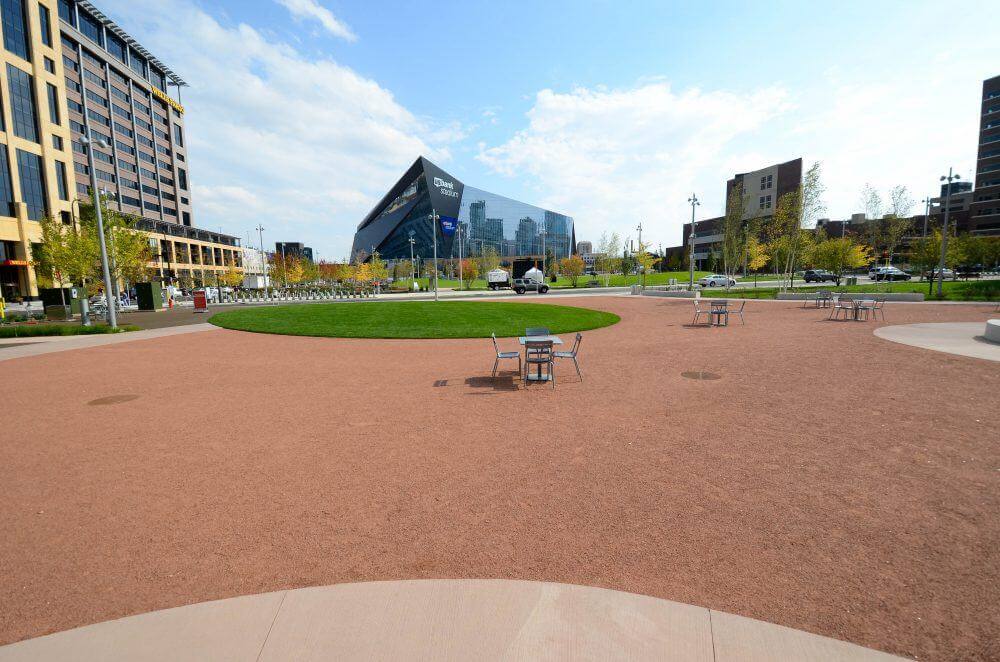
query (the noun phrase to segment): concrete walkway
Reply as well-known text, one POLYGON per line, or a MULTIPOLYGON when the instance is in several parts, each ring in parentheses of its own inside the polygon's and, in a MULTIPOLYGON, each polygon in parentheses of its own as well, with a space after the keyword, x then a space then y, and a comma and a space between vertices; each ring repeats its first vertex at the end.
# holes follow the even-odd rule
POLYGON ((346 584, 276 592, 196 604, 101 623, 0 647, 0 662, 64 660, 400 660, 689 660, 706 662, 772 660, 821 661, 886 661, 903 659, 844 642, 709 609, 624 592, 563 584, 510 580, 417 580, 346 584))
POLYGON ((71 350, 145 340, 181 334, 218 330, 219 327, 203 322, 187 325, 112 334, 82 335, 74 336, 45 336, 18 338, 0 338, 0 362, 13 359, 71 350))
POLYGON ((927 323, 887 326, 878 328, 874 332, 875 336, 897 343, 958 355, 1000 362, 1000 345, 983 339, 986 325, 986 320, 981 322, 961 323, 927 323))

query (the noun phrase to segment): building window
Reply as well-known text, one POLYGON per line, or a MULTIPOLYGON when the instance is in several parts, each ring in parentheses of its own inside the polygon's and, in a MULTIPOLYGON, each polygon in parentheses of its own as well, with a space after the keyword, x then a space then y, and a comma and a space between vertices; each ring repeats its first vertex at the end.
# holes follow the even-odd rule
POLYGON ((44 5, 39 2, 39 13, 41 37, 43 44, 49 47, 53 46, 51 27, 51 19, 49 9, 44 5))
POLYGON ((182 221, 185 226, 191 226, 191 220, 190 213, 186 211, 182 211, 182 221))
POLYGON ((81 114, 82 115, 84 111, 82 104, 71 99, 67 99, 67 104, 69 109, 81 114))
POLYGON ((24 7, 23 0, 0 0, 0 11, 2 11, 2 21, 4 44, 6 50, 30 61, 30 51, 26 17, 24 7))
POLYGON ((178 175, 179 188, 186 191, 188 188, 186 173, 185 169, 178 169, 177 173, 178 175))
POLYGON ((80 32, 93 41, 103 47, 104 46, 103 31, 101 24, 94 18, 84 11, 80 9, 79 14, 79 28, 80 32))
POLYGON ((46 83, 47 95, 51 122, 56 125, 61 125, 61 119, 59 111, 58 95, 58 91, 56 87, 50 83, 46 83))
POLYGON ((147 78, 147 64, 145 59, 134 51, 132 51, 130 55, 130 68, 137 74, 143 78, 147 78))
POLYGON ((115 114, 128 120, 131 120, 132 116, 130 112, 124 108, 116 104, 112 104, 112 109, 115 114))
POLYGON ((12 206, 13 200, 11 175, 7 149, 4 147, 0 149, 0 206, 0 214, 7 216, 14 216, 12 206))
POLYGON ((59 151, 63 151, 64 145, 63 138, 57 135, 52 135, 52 145, 54 149, 59 151))
POLYGON ((182 128, 180 125, 174 124, 174 134, 175 142, 177 146, 182 148, 184 146, 182 128))
POLYGON ((86 92, 86 97, 91 101, 105 108, 109 107, 108 106, 108 101, 100 95, 93 91, 88 89, 86 92))
POLYGON ((73 0, 59 0, 58 5, 59 17, 75 27, 76 26, 75 15, 73 0))
POLYGON ((79 83, 67 77, 65 80, 68 89, 72 90, 78 94, 82 93, 82 89, 79 83))
POLYGON ((122 159, 118 159, 118 165, 120 169, 125 170, 129 172, 136 173, 137 171, 137 166, 122 159))
POLYGON ((68 195, 66 175, 66 168, 65 163, 55 160, 56 181, 59 198, 61 200, 69 200, 68 195))
POLYGON ((108 37, 107 50, 117 59, 121 62, 127 64, 127 48, 125 44, 122 40, 112 33, 108 33, 108 37))
POLYGON ((107 84, 105 80, 99 75, 88 69, 84 68, 83 71, 84 78, 97 85, 102 88, 105 88, 107 84))
POLYGON ((79 66, 78 62, 63 54, 64 68, 74 71, 74 72, 79 71, 79 66))
POLYGON ((111 173, 98 169, 95 170, 98 179, 112 183, 115 183, 116 179, 113 173, 111 173))
POLYGON ((132 130, 118 122, 115 122, 114 125, 115 131, 121 134, 130 138, 134 138, 134 134, 132 130))
POLYGON ((111 127, 111 121, 107 118, 102 115, 91 109, 88 109, 87 116, 91 119, 107 127, 111 127))
POLYGON ((32 220, 39 220, 48 214, 41 156, 18 149, 17 156, 21 193, 28 210, 28 218, 32 220))
POLYGON ((158 70, 154 68, 150 68, 150 80, 152 84, 162 91, 166 91, 166 84, 164 74, 158 70))
POLYGON ((55 63, 52 59, 47 57, 43 57, 45 71, 46 70, 48 73, 55 74, 55 63))
POLYGON ((11 100, 10 98, 14 135, 33 142, 38 142, 38 131, 36 119, 35 102, 31 75, 12 65, 8 64, 8 76, 11 100))

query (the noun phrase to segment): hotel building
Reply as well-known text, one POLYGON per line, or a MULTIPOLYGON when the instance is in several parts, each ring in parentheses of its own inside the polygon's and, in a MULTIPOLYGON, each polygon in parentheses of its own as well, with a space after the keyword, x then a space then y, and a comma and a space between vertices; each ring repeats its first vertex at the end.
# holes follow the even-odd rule
POLYGON ((984 81, 980 112, 980 124, 975 181, 975 187, 970 206, 970 231, 975 234, 991 236, 1000 235, 1000 75, 984 81))
POLYGON ((195 227, 180 89, 187 84, 89 2, 72 0, 0 0, 5 71, 0 82, 3 109, 0 133, 0 231, 0 287, 5 298, 37 296, 36 276, 31 265, 31 245, 40 241, 39 219, 53 215, 69 225, 78 211, 76 201, 91 202, 90 171, 82 137, 88 134, 107 143, 107 149, 93 148, 95 171, 106 205, 138 219, 137 227, 149 235, 155 258, 151 264, 164 282, 213 283, 215 274, 243 262, 238 238, 195 227))

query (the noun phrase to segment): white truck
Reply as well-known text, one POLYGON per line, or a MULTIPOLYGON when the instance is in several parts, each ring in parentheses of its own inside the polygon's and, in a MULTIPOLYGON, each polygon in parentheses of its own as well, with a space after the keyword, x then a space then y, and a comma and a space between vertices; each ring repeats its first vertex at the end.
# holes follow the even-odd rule
POLYGON ((495 269, 487 272, 487 279, 488 289, 493 290, 511 287, 509 272, 502 269, 495 269))

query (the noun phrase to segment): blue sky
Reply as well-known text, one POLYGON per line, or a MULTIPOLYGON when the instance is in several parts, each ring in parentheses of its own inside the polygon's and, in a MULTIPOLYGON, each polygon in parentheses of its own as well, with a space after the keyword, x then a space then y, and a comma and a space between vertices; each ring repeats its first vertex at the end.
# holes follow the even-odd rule
POLYGON ((1000 72, 999 11, 985 1, 946 6, 936 3, 718 3, 618 2, 474 3, 350 2, 342 0, 104 0, 98 5, 192 85, 184 90, 196 224, 244 236, 259 222, 266 228, 265 242, 302 240, 330 259, 346 256, 355 225, 420 152, 468 184, 567 213, 576 218, 578 238, 597 240, 603 230, 629 236, 639 220, 654 244, 677 245, 692 190, 703 200, 699 217, 721 214, 725 181, 731 174, 798 157, 823 165, 827 216, 838 218, 859 210, 859 190, 868 182, 885 192, 899 183, 909 188, 914 201, 934 193, 937 177, 951 165, 968 178, 973 174, 981 81, 1000 72))

